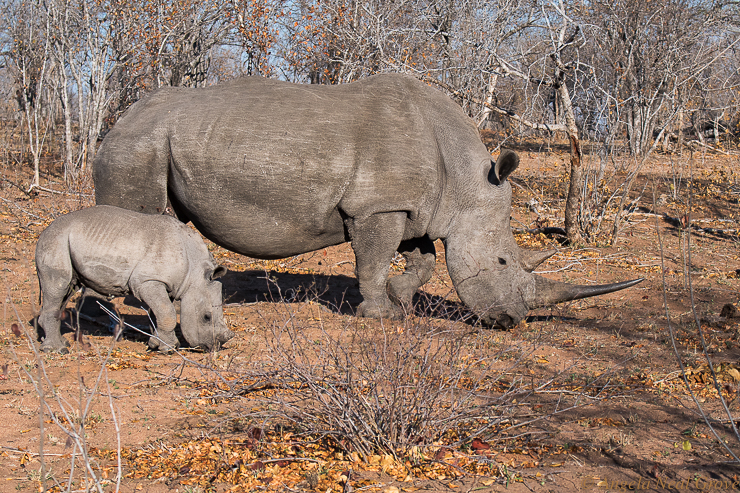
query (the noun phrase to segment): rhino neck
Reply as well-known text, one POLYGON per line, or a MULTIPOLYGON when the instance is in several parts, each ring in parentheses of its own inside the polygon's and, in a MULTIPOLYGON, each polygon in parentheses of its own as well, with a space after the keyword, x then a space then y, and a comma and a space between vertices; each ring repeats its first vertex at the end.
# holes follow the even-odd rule
POLYGON ((171 287, 170 295, 172 299, 181 300, 191 291, 198 281, 198 276, 202 276, 204 271, 200 266, 196 265, 189 261, 186 263, 187 267, 184 277, 179 284, 171 287))
POLYGON ((458 244, 469 228, 469 223, 474 222, 470 220, 465 197, 471 193, 467 190, 463 189, 442 170, 440 174, 440 187, 427 228, 427 233, 432 240, 440 239, 458 244))

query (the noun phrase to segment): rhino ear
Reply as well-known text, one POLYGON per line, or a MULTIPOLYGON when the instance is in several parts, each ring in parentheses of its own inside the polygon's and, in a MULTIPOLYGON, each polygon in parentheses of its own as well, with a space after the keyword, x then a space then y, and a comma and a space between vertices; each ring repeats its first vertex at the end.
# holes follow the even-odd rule
POLYGON ((497 186, 503 183, 506 179, 519 165, 519 157, 515 152, 507 149, 503 149, 500 154, 495 164, 492 166, 488 176, 489 182, 497 186))
POLYGON ((223 266, 221 265, 217 265, 216 267, 209 277, 211 281, 212 280, 218 279, 227 273, 227 269, 223 266))

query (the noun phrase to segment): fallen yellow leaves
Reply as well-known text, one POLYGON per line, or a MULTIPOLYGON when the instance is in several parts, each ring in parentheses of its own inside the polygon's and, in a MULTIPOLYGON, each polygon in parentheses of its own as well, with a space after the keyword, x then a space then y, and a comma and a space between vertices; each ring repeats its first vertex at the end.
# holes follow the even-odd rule
POLYGON ((596 418, 590 421, 589 425, 590 427, 601 426, 611 426, 615 427, 624 426, 624 423, 616 421, 611 418, 606 418, 602 417, 600 418, 596 418))
MULTIPOLYGON (((551 455, 560 453, 552 447, 534 450, 510 449, 495 450, 492 444, 475 438, 468 451, 437 445, 426 447, 412 447, 406 456, 398 457, 388 454, 365 455, 339 450, 324 439, 305 437, 300 442, 290 431, 268 432, 258 428, 250 428, 238 438, 226 439, 214 438, 188 441, 179 444, 153 445, 140 449, 124 449, 121 456, 127 463, 128 479, 162 480, 167 484, 197 485, 202 486, 218 484, 231 485, 229 491, 239 492, 281 488, 307 488, 318 491, 343 491, 347 481, 355 488, 367 487, 372 491, 381 491, 382 486, 357 476, 359 471, 381 473, 401 483, 410 485, 395 490, 409 492, 416 490, 410 483, 416 479, 428 479, 451 482, 469 474, 485 477, 482 484, 491 485, 495 480, 490 476, 498 476, 514 467, 531 468, 540 464, 536 459, 542 452, 551 455)), ((115 463, 115 453, 108 451, 96 451, 97 456, 115 463)), ((447 483, 451 489, 458 487, 458 483, 447 483)))
MULTIPOLYGON (((735 383, 740 382, 740 365, 724 362, 714 366, 714 371, 718 379, 722 383, 735 383)), ((707 384, 712 383, 713 379, 709 366, 705 364, 695 368, 687 368, 686 373, 688 381, 695 384, 707 384)))
POLYGON ((126 369, 129 368, 139 368, 139 366, 130 361, 126 360, 121 360, 115 361, 113 360, 106 364, 106 366, 108 369, 113 371, 126 369))
POLYGON ((141 366, 130 360, 131 358, 142 361, 148 361, 152 358, 152 354, 148 353, 143 353, 135 351, 126 351, 119 349, 114 349, 112 352, 106 367, 110 370, 116 371, 131 368, 139 368, 141 366))

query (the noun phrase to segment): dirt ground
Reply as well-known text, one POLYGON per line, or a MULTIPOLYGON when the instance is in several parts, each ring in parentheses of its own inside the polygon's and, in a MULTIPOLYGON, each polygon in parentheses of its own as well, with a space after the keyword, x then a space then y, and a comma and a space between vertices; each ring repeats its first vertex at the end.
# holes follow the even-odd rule
MULTIPOLYGON (((214 354, 185 349, 171 355, 148 352, 145 338, 128 329, 120 342, 114 342, 108 314, 80 320, 81 336, 75 334, 75 299, 68 306, 66 339, 72 343, 70 355, 37 354, 32 322, 40 301, 33 256, 37 235, 58 215, 93 204, 91 185, 76 193, 63 192, 60 176, 46 174, 41 192, 29 196, 14 184, 28 183, 25 171, 7 166, 0 184, 0 288, 4 294, 0 365, 0 491, 83 491, 96 481, 104 491, 182 492, 215 491, 523 491, 730 491, 740 488, 740 470, 720 440, 738 455, 740 445, 723 406, 738 420, 740 377, 740 319, 732 316, 740 285, 740 180, 737 156, 693 158, 694 193, 688 202, 689 159, 663 155, 651 159, 636 182, 633 208, 616 246, 605 244, 613 212, 608 212, 592 244, 561 247, 555 236, 519 232, 516 236, 522 248, 560 250, 537 271, 550 278, 581 284, 612 282, 642 277, 646 280, 630 290, 531 312, 528 319, 509 332, 482 329, 460 318, 461 310, 445 268, 443 246, 438 242, 438 268, 407 321, 385 323, 352 316, 360 300, 353 273, 354 254, 346 244, 284 260, 260 261, 234 254, 208 243, 216 258, 230 270, 223 279, 226 322, 237 336, 214 354), (516 411, 479 436, 452 429, 442 437, 429 430, 409 456, 359 455, 343 442, 289 428, 256 409, 285 389, 270 383, 271 367, 289 357, 276 350, 276 328, 305 327, 301 341, 353 340, 349 328, 372 340, 419 326, 442 328, 480 346, 514 348, 516 365, 498 358, 489 371, 503 371, 532 390, 516 411), (718 375, 723 400, 710 380, 703 342, 718 375), (674 350, 674 340, 694 396, 686 388, 674 350), (706 425, 699 410, 714 421, 714 434, 706 425), (686 230, 691 231, 689 266, 686 230)), ((514 181, 513 228, 562 227, 568 154, 524 150, 514 181)), ((115 302, 126 323, 146 329, 149 319, 137 300, 129 298, 115 302)), ((391 268, 394 275, 403 267, 398 259, 391 268)), ((301 400, 301 386, 289 390, 301 400)))

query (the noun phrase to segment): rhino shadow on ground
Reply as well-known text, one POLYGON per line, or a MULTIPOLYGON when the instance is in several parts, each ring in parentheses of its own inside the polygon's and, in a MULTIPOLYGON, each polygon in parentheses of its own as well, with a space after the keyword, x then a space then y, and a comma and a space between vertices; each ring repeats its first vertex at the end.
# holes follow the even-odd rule
MULTIPOLYGON (((111 337, 111 343, 114 332, 114 322, 106 315, 91 317, 83 311, 79 321, 79 325, 82 336, 111 337)), ((60 330, 62 335, 73 334, 68 338, 68 342, 77 341, 76 328, 77 324, 75 308, 65 310, 60 330)), ((137 315, 127 314, 124 318, 125 323, 135 326, 146 332, 150 332, 149 319, 146 315, 137 315)), ((138 342, 147 342, 150 336, 126 327, 120 339, 138 342)), ((37 325, 35 317, 27 322, 30 329, 37 332, 36 342, 41 342, 45 336, 45 332, 43 328, 37 325)), ((182 347, 188 347, 187 343, 181 335, 179 324, 176 331, 182 347)), ((143 304, 134 299, 138 303, 129 305, 138 308, 143 304)))
POLYGON ((270 303, 285 302, 291 303, 307 300, 313 300, 335 313, 351 315, 355 315, 355 308, 362 300, 355 277, 341 275, 302 274, 257 270, 235 271, 229 270, 221 279, 223 286, 223 305, 236 305, 266 302, 270 303))
MULTIPOLYGON (((317 302, 333 313, 345 315, 356 315, 356 308, 362 301, 356 278, 340 274, 336 275, 283 273, 272 271, 249 270, 245 271, 230 271, 221 278, 223 285, 223 301, 225 305, 234 304, 247 304, 264 302, 273 303, 285 302, 291 303, 309 300, 317 302)), ((413 313, 418 316, 427 316, 456 320, 472 318, 472 314, 462 303, 420 291, 413 298, 413 313)))
MULTIPOLYGON (((248 270, 244 271, 229 271, 222 277, 224 305, 235 304, 298 302, 309 300, 317 302, 332 313, 356 316, 356 308, 362 300, 356 279, 350 276, 338 275, 283 273, 272 271, 248 270)), ((420 290, 413 298, 412 315, 466 323, 472 326, 479 325, 477 317, 461 302, 420 290)), ((81 307, 80 327, 83 338, 87 336, 113 337, 114 321, 99 307, 98 302, 112 311, 113 306, 110 302, 93 297, 87 297, 81 307)), ((146 333, 126 327, 121 338, 130 341, 147 343, 151 329, 149 316, 145 314, 125 314, 124 321, 146 333)), ((61 330, 62 334, 72 334, 70 342, 76 339, 74 326, 76 322, 75 309, 68 309, 61 330)), ((551 314, 531 314, 526 319, 527 323, 538 321, 571 321, 575 318, 551 314)), ((122 301, 127 306, 148 310, 147 305, 133 296, 127 296, 122 301)), ((175 331, 181 347, 189 347, 178 324, 175 331)), ((44 335, 43 328, 39 327, 39 342, 44 335)), ((35 327, 33 319, 29 321, 29 327, 35 327)), ((150 311, 153 322, 157 320, 150 311)))
MULTIPOLYGON (((77 324, 76 309, 80 309, 79 325, 84 344, 86 336, 105 337, 113 337, 116 323, 97 303, 114 312, 113 304, 108 301, 93 297, 86 297, 82 304, 65 310, 60 329, 62 335, 73 334, 67 338, 70 342, 77 340, 76 329, 77 324)), ((150 315, 142 314, 125 314, 123 318, 125 323, 135 327, 139 330, 126 326, 121 336, 121 340, 147 343, 152 329, 150 323, 156 324, 156 317, 145 303, 133 296, 129 295, 122 300, 124 305, 148 311, 150 315)), ((41 342, 45 336, 44 329, 36 324, 36 318, 29 320, 28 325, 33 330, 38 330, 37 342, 41 342)), ((183 335, 178 322, 174 333, 178 339, 180 347, 185 348, 190 347, 183 335)))
MULTIPOLYGON (((225 305, 233 304, 237 305, 266 302, 271 303, 285 302, 290 303, 308 300, 316 301, 333 313, 345 315, 356 315, 356 307, 362 302, 356 278, 344 275, 304 274, 257 270, 229 271, 221 279, 223 286, 223 301, 225 305)), ((465 322, 471 325, 477 325, 478 318, 460 302, 420 290, 414 295, 412 307, 414 315, 465 322)), ((529 315, 526 322, 560 320, 567 320, 567 317, 549 314, 547 315, 529 315)))

